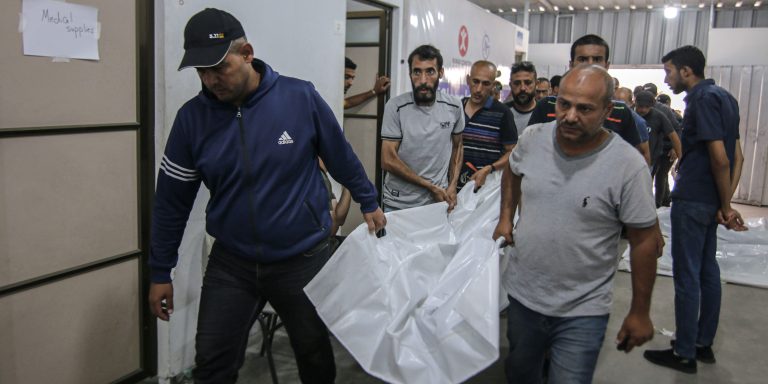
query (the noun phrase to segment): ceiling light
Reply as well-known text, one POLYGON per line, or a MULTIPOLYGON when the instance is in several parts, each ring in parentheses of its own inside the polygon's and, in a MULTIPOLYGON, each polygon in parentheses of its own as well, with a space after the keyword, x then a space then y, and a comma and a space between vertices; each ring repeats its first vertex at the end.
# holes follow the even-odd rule
POLYGON ((554 7, 553 5, 553 10, 557 12, 558 10, 559 12, 559 7, 555 5, 554 7))
POLYGON ((652 9, 653 7, 653 5, 649 4, 647 5, 647 9, 652 9))
POLYGON ((759 7, 761 5, 762 1, 760 0, 759 0, 754 3, 754 7, 759 7))
POLYGON ((742 1, 738 1, 735 3, 735 7, 737 7, 737 8, 742 6, 743 2, 742 1))
POLYGON ((720 2, 716 4, 717 8, 721 8, 723 7, 723 3, 721 2, 720 2))
POLYGON ((498 11, 499 13, 503 13, 505 11, 501 8, 499 8, 498 11))
POLYGON ((636 8, 636 7, 633 3, 631 6, 630 4, 630 9, 635 10, 636 8))
POLYGON ((600 10, 604 10, 605 9, 604 6, 600 5, 599 8, 600 10))
POLYGON ((584 10, 587 11, 589 11, 589 7, 588 6, 584 6, 584 10))
MULTIPOLYGON (((572 5, 568 5, 568 8, 570 11, 574 11, 574 7, 572 5)), ((757 6, 756 4, 755 6, 757 6)))
POLYGON ((517 13, 518 12, 516 8, 511 8, 511 10, 513 13, 517 13))
POLYGON ((681 4, 681 8, 683 8, 683 9, 687 8, 687 4, 681 4))
POLYGON ((615 5, 614 7, 616 10, 620 10, 620 6, 619 5, 615 5))
POLYGON ((665 7, 664 12, 664 17, 668 19, 672 19, 677 17, 678 15, 678 9, 675 7, 665 7))
POLYGON ((703 3, 701 3, 697 6, 700 8, 704 8, 705 6, 705 4, 703 3))
POLYGON ((545 12, 545 8, 543 6, 539 6, 539 11, 544 12, 545 12))
POLYGON ((488 9, 486 9, 486 12, 490 13, 492 12, 488 9))

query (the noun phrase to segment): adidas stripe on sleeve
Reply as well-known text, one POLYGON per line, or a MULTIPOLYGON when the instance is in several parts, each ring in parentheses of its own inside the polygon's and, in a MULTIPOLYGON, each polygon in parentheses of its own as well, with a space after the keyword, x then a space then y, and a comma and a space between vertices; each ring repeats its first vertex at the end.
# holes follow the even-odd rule
POLYGON ((164 155, 161 161, 160 170, 168 176, 177 180, 187 182, 191 182, 196 181, 200 179, 200 175, 198 171, 182 167, 172 162, 168 157, 164 155))

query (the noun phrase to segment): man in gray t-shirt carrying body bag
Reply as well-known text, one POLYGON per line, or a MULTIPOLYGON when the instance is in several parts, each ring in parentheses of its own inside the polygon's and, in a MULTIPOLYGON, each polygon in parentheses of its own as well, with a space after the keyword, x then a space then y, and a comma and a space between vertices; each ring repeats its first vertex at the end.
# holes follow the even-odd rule
POLYGON ((514 246, 502 284, 509 295, 508 320, 509 357, 506 362, 506 372, 509 383, 540 383, 546 350, 550 351, 549 381, 555 383, 590 383, 604 338, 611 306, 613 278, 617 267, 617 249, 622 226, 626 226, 631 255, 633 299, 616 340, 619 349, 628 351, 652 338, 654 329, 649 316, 651 294, 655 279, 656 259, 660 245, 655 230, 657 220, 649 173, 643 157, 616 134, 602 127, 612 108, 613 80, 603 68, 593 65, 575 67, 562 78, 556 105, 556 121, 528 126, 520 138, 502 177, 502 201, 499 223, 493 234, 494 239, 501 237, 514 246), (513 239, 513 217, 521 196, 524 201, 513 239))
POLYGON ((451 211, 456 204, 457 186, 462 159, 462 134, 464 127, 464 115, 461 103, 457 98, 437 91, 439 80, 443 75, 442 56, 437 48, 427 45, 423 45, 413 50, 408 59, 413 91, 391 98, 385 106, 381 132, 381 167, 387 173, 384 180, 383 203, 385 212, 421 206, 446 200, 451 211))

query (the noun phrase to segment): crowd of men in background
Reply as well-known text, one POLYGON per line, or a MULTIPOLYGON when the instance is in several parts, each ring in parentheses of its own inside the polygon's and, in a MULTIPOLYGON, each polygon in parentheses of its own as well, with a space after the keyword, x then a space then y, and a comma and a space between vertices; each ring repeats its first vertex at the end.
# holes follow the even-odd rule
MULTIPOLYGON (((417 47, 407 58, 412 90, 390 98, 385 105, 381 131, 381 166, 385 173, 381 208, 376 198, 378 194, 329 107, 309 82, 284 76, 260 59, 235 16, 211 7, 193 16, 185 26, 184 56, 178 69, 195 68, 203 86, 200 93, 180 108, 168 139, 158 177, 151 232, 149 305, 153 315, 167 322, 174 312, 172 269, 176 266, 181 239, 199 187, 203 182, 212 191, 206 217, 206 230, 216 238, 203 279, 196 340, 195 382, 234 383, 243 364, 249 329, 268 301, 274 307, 288 334, 302 382, 333 383, 337 373, 328 331, 303 289, 332 255, 331 237, 346 214, 350 198, 359 203, 370 233, 383 234, 387 212, 445 201, 449 212, 456 206, 458 189, 469 184, 481 189, 490 173, 501 172, 501 216, 492 236, 514 246, 503 282, 510 304, 507 310, 509 350, 505 365, 508 382, 539 383, 544 372, 551 382, 591 383, 606 331, 620 234, 624 232, 629 243, 633 293, 631 306, 615 339, 617 348, 627 352, 653 338, 650 305, 658 257, 663 245, 655 207, 665 204, 667 186, 657 183, 655 202, 651 187, 651 172, 658 177, 674 163, 679 175, 670 196, 677 338, 671 349, 643 353, 649 362, 694 374, 697 362, 715 363, 713 345, 720 308, 720 278, 715 257, 716 227, 746 231, 740 214, 729 205, 741 173, 738 106, 733 96, 704 77, 705 55, 692 45, 675 49, 662 57, 667 83, 675 93, 686 92, 687 107, 681 130, 679 117, 660 101, 655 84, 646 84, 633 93, 622 91, 608 73, 609 45, 597 35, 582 36, 571 47, 568 73, 548 79, 538 76, 534 64, 526 61, 512 65, 509 99, 500 103, 497 66, 487 61, 475 62, 466 78, 470 96, 460 99, 437 90, 444 73, 442 53, 430 44, 417 47), (336 204, 324 175, 326 170, 347 189, 336 204), (292 107, 290 120, 280 110, 287 102, 292 107)), ((377 75, 372 90, 345 98, 345 109, 378 97, 389 89, 390 79, 377 75)), ((347 59, 345 74, 345 94, 355 77, 356 65, 347 59)))
POLYGON ((738 108, 732 96, 703 77, 704 55, 691 45, 671 51, 663 58, 667 83, 674 93, 688 93, 686 119, 669 107, 669 96, 659 95, 656 84, 647 83, 631 91, 609 75, 610 47, 600 36, 586 35, 572 43, 568 73, 548 79, 538 76, 534 63, 527 61, 512 64, 509 82, 510 92, 503 104, 498 101, 502 89, 495 64, 483 60, 475 62, 466 78, 469 96, 461 99, 436 91, 444 72, 440 50, 428 45, 417 47, 408 58, 412 90, 392 98, 385 105, 381 137, 382 169, 387 172, 383 187, 385 212, 443 201, 453 210, 458 189, 472 180, 476 191, 491 173, 501 172, 502 200, 499 223, 492 236, 516 247, 502 282, 511 304, 507 310, 510 352, 505 365, 509 382, 536 383, 545 375, 555 382, 590 383, 606 330, 620 234, 628 240, 633 278, 633 303, 616 337, 616 347, 627 352, 653 338, 649 303, 655 279, 656 261, 664 245, 655 208, 672 205, 672 238, 678 338, 671 349, 643 353, 650 362, 688 373, 696 373, 696 362, 715 363, 712 347, 719 314, 720 295, 714 248, 717 224, 733 230, 745 230, 740 214, 729 206, 739 178, 742 158, 738 136, 738 108), (679 170, 676 188, 670 193, 667 178, 672 167, 679 170))

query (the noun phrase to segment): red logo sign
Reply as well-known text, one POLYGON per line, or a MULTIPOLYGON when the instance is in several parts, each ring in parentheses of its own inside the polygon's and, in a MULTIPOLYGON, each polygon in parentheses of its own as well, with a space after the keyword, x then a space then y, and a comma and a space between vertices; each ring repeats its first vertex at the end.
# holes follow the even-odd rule
POLYGON ((462 25, 459 32, 458 39, 458 46, 460 55, 463 57, 466 55, 468 48, 468 32, 467 28, 463 25, 462 25))

